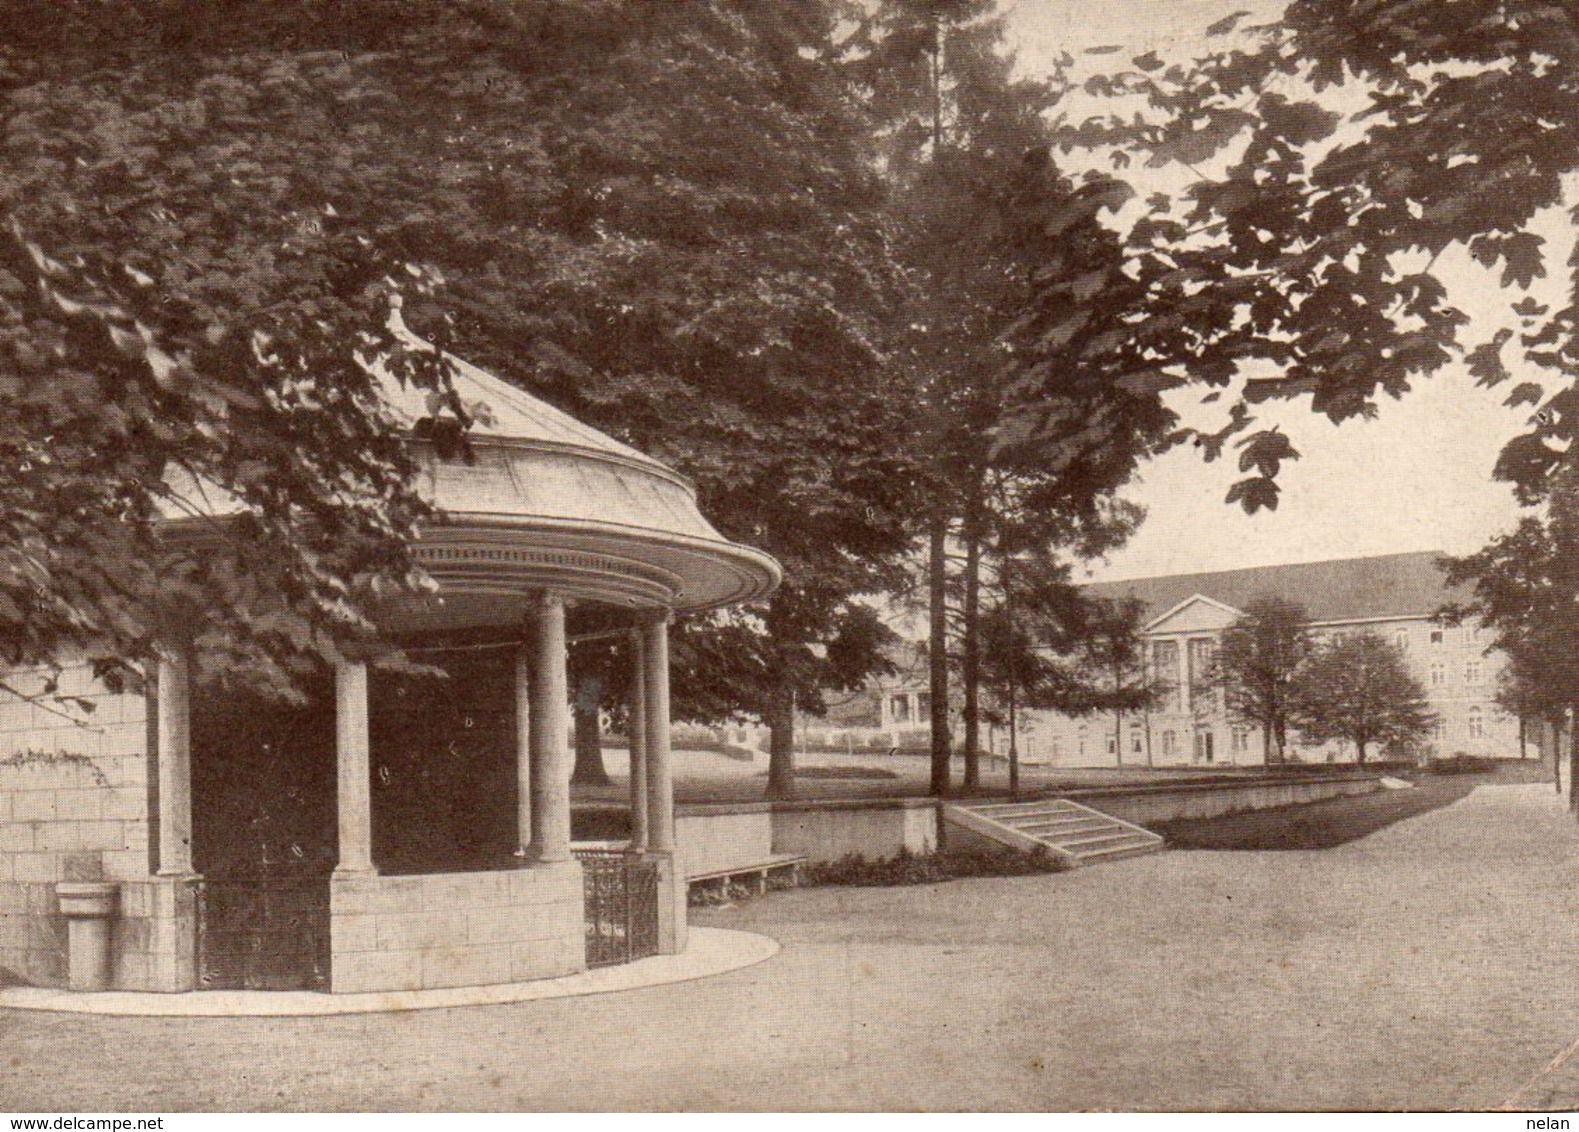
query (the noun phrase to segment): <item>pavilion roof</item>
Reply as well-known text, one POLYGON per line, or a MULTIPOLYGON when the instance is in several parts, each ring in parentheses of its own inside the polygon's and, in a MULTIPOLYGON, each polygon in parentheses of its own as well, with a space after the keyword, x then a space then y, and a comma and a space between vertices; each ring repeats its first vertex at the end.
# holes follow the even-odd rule
MULTIPOLYGON (((781 570, 769 555, 726 539, 700 513, 693 484, 673 469, 466 361, 452 357, 452 381, 462 404, 486 406, 468 430, 469 459, 442 459, 428 450, 417 487, 444 517, 425 533, 416 553, 453 592, 450 608, 463 610, 462 590, 468 593, 475 618, 496 618, 509 602, 483 609, 489 599, 527 585, 571 586, 569 592, 600 598, 606 591, 634 603, 660 602, 678 609, 706 609, 760 598, 775 589, 781 570)), ((388 407, 409 430, 430 414, 428 390, 404 385, 374 362, 388 407)), ((179 494, 198 512, 216 517, 238 510, 238 502, 210 484, 193 483, 183 481, 179 494)), ((434 349, 404 326, 397 309, 391 313, 391 329, 415 349, 434 349)), ((169 510, 177 526, 192 515, 169 510)))
MULTIPOLYGON (((468 435, 474 439, 491 438, 533 442, 600 453, 651 465, 673 475, 673 471, 644 453, 613 438, 510 383, 453 354, 449 358, 454 389, 464 404, 482 403, 489 411, 470 425, 468 435)), ((428 390, 403 384, 380 371, 386 401, 409 428, 429 414, 427 404, 428 390)), ((434 348, 407 328, 397 310, 391 314, 391 330, 413 348, 430 350, 434 348)))

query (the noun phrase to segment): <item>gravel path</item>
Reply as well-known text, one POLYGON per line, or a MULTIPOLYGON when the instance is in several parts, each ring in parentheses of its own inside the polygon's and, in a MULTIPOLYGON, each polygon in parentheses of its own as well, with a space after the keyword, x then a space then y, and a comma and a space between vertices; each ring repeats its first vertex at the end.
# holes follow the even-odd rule
POLYGON ((110 1019, 0 1011, 0 1108, 16 1110, 261 1109, 1321 1109, 1466 1108, 1573 1103, 1579 1064, 1537 1076, 1579 1033, 1579 995, 1571 968, 1579 939, 1579 831, 1546 786, 1499 786, 1339 848, 1316 852, 1170 852, 1056 876, 966 881, 909 890, 800 890, 697 916, 706 923, 769 933, 785 945, 775 960, 713 980, 577 1000, 353 1018, 246 1020, 110 1019))

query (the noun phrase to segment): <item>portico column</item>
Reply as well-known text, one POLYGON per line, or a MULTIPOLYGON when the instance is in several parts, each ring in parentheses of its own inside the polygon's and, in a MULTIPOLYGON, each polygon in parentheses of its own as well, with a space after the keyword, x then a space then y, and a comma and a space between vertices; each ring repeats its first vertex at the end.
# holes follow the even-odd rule
POLYGON ((532 859, 542 862, 562 862, 570 859, 570 797, 569 792, 567 651, 564 600, 556 595, 544 593, 536 602, 530 685, 531 807, 532 859))
POLYGON ((643 626, 644 649, 647 780, 649 849, 659 852, 671 852, 675 849, 672 772, 670 762, 670 711, 668 633, 668 612, 662 611, 643 626))
POLYGON ((370 750, 368 724, 368 675, 365 663, 346 661, 336 665, 336 722, 338 838, 339 846, 336 874, 375 874, 371 851, 370 750))
POLYGON ((649 835, 645 669, 645 651, 642 633, 638 630, 629 635, 632 657, 632 689, 629 705, 628 742, 630 761, 630 781, 629 788, 631 823, 630 849, 639 852, 647 850, 649 835))
POLYGON ((157 765, 159 840, 158 875, 183 877, 193 875, 190 742, 190 666, 186 654, 177 647, 158 653, 156 689, 157 765))
POLYGON ((517 856, 528 856, 533 836, 531 784, 532 780, 531 727, 531 671, 530 642, 523 642, 517 650, 515 660, 515 683, 517 786, 517 856))

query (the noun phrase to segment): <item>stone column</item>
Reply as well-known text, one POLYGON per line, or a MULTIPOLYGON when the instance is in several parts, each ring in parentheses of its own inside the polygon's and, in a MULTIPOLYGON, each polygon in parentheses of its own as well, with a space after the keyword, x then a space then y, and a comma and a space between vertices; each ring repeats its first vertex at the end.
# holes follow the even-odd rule
POLYGON ((336 668, 336 718, 338 789, 337 797, 339 854, 336 873, 342 875, 370 875, 375 873, 371 851, 370 748, 368 728, 368 674, 364 662, 342 662, 336 668))
POLYGON ((630 696, 627 732, 630 761, 630 781, 629 788, 631 824, 630 850, 643 853, 648 847, 649 835, 645 670, 645 652, 642 633, 637 630, 628 636, 632 652, 632 691, 630 696))
POLYGON ((670 764, 670 715, 668 637, 668 612, 662 611, 647 622, 643 628, 647 778, 648 828, 649 847, 656 852, 672 853, 675 847, 672 770, 670 764))
POLYGON ((190 666, 186 654, 178 648, 159 652, 156 694, 156 726, 159 839, 158 875, 169 877, 193 876, 190 753, 190 666))
POLYGON ((515 685, 517 784, 518 791, 517 814, 517 856, 528 856, 533 836, 531 784, 533 780, 531 745, 531 660, 529 643, 523 642, 516 652, 515 663, 515 685))
POLYGON ((1181 637, 1179 644, 1178 666, 1180 697, 1179 704, 1183 714, 1191 715, 1193 707, 1192 700, 1191 675, 1189 660, 1189 640, 1181 637))
POLYGON ((532 859, 541 863, 560 862, 570 860, 570 805, 569 786, 567 649, 564 600, 555 595, 543 594, 537 601, 532 655, 530 721, 532 859))

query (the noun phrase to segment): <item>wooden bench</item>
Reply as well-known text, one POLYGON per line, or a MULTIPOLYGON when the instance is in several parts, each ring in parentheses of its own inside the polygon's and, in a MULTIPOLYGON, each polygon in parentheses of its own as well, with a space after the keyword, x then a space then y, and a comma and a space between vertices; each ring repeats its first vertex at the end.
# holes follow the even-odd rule
POLYGON ((734 866, 688 876, 688 885, 694 885, 720 882, 725 891, 735 878, 752 878, 754 894, 761 895, 766 892, 769 873, 788 871, 791 877, 792 884, 798 884, 800 867, 809 861, 805 854, 776 854, 763 861, 744 866, 734 866))

